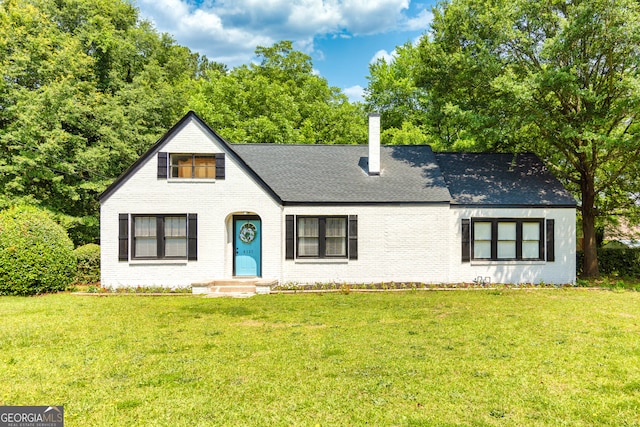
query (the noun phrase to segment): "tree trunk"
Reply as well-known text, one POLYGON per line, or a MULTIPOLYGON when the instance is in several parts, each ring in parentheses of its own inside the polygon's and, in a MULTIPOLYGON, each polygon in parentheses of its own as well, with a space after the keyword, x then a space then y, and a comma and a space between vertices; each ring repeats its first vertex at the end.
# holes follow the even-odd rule
POLYGON ((581 208, 582 218, 584 263, 582 277, 588 278, 597 277, 599 274, 597 254, 597 246, 595 224, 596 213, 594 205, 595 199, 594 178, 592 174, 582 173, 581 178, 582 207, 581 208))

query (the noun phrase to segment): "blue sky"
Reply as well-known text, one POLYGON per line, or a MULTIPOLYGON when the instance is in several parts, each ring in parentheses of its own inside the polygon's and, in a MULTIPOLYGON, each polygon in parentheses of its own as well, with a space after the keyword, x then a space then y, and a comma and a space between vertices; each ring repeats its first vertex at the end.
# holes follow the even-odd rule
POLYGON ((295 48, 312 56, 314 68, 320 75, 326 78, 331 86, 337 86, 354 101, 361 100, 362 92, 368 82, 369 64, 379 57, 391 58, 394 48, 407 42, 416 42, 427 30, 432 18, 431 9, 436 0, 411 1, 407 0, 131 0, 134 5, 140 9, 141 17, 152 22, 158 31, 170 33, 177 42, 211 59, 225 64, 230 68, 253 61, 256 46, 269 46, 281 40, 292 40, 295 48))

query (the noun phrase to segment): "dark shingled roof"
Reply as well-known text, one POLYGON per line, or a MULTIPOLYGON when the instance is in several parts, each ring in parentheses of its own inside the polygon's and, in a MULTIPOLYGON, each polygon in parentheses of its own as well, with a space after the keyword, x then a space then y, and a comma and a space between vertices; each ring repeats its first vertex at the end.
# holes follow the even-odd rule
POLYGON ((430 147, 425 145, 407 146, 381 146, 381 176, 368 176, 368 145, 285 145, 263 144, 229 144, 199 118, 194 112, 190 111, 100 195, 102 203, 146 162, 158 152, 166 141, 178 132, 192 119, 206 132, 220 143, 230 156, 240 162, 242 167, 280 203, 291 204, 332 204, 401 203, 451 203, 455 205, 510 206, 547 206, 574 207, 577 203, 534 154, 521 154, 514 158, 512 154, 433 153, 430 147))
POLYGON ((452 204, 469 205, 551 206, 575 206, 576 202, 573 197, 534 154, 527 153, 515 155, 511 154, 451 153, 436 153, 435 156, 452 195, 452 204))
POLYGON ((233 151, 286 203, 450 203, 451 197, 431 149, 427 145, 411 146, 381 146, 381 176, 368 176, 367 171, 368 146, 364 145, 285 145, 263 144, 230 144, 233 151))

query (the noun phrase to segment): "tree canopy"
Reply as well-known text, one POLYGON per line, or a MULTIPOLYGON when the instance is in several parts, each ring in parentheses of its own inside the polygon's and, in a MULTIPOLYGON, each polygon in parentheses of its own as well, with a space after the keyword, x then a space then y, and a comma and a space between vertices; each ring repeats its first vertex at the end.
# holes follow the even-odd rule
MULTIPOLYGON (((420 45, 398 52, 402 56, 418 57, 410 70, 413 84, 425 93, 425 101, 419 104, 414 124, 430 135, 436 148, 454 150, 533 151, 542 157, 556 174, 579 197, 585 256, 584 275, 597 276, 596 221, 617 210, 635 209, 634 196, 638 194, 637 170, 640 159, 640 129, 638 123, 640 108, 640 5, 636 0, 544 0, 533 2, 526 0, 454 0, 441 3, 435 9, 431 32, 422 39, 420 45)), ((376 106, 378 89, 370 83, 368 101, 376 106)), ((372 82, 380 81, 380 73, 372 67, 372 82)))
POLYGON ((338 88, 330 87, 325 79, 316 75, 313 70, 311 59, 307 54, 293 50, 291 41, 282 41, 270 47, 259 46, 255 52, 259 62, 237 67, 227 73, 214 70, 209 72, 206 79, 201 80, 195 93, 190 102, 192 109, 200 114, 208 124, 229 141, 253 143, 346 144, 365 143, 367 138, 365 115, 362 106, 350 103, 345 95, 338 88))
POLYGON ((57 214, 77 243, 96 240, 98 235, 98 194, 163 132, 173 124, 184 111, 188 98, 190 81, 214 64, 175 43, 169 36, 158 34, 149 23, 139 20, 137 10, 124 0, 8 0, 0 3, 0 70, 4 78, 0 83, 0 207, 21 203, 40 205, 57 214))
POLYGON ((381 113, 382 141, 386 144, 417 144, 422 143, 437 144, 438 140, 431 137, 429 133, 425 131, 426 118, 424 114, 429 108, 429 99, 428 92, 416 83, 415 74, 420 62, 419 52, 409 43, 396 48, 396 57, 390 61, 380 58, 370 66, 369 84, 365 92, 365 99, 371 110, 381 113))
POLYGON ((99 212, 98 195, 189 110, 194 110, 231 142, 324 143, 353 143, 366 141, 366 127, 361 107, 350 103, 338 89, 329 87, 325 80, 315 75, 309 57, 292 49, 290 42, 282 42, 270 47, 259 47, 256 52, 262 62, 229 70, 225 65, 213 62, 176 43, 169 35, 158 33, 149 22, 140 19, 138 10, 127 0, 0 0, 0 135, 0 209, 18 204, 36 205, 51 211, 66 228, 76 244, 97 242, 99 235, 99 212))

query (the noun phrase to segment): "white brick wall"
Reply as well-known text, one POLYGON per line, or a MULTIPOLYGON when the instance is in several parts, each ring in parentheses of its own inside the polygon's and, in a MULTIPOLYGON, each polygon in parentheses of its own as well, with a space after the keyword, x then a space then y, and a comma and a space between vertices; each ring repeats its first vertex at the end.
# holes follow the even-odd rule
POLYGON ((435 283, 447 281, 449 270, 449 252, 445 249, 453 236, 445 225, 449 223, 450 210, 448 205, 387 205, 381 206, 293 207, 285 207, 284 215, 358 215, 358 260, 323 260, 284 260, 283 281, 288 282, 306 283, 323 282, 372 283, 396 281, 409 281, 435 283))
POLYGON ((456 283, 463 282, 469 283, 478 276, 489 277, 493 283, 529 283, 566 284, 575 282, 576 262, 575 247, 576 249, 575 209, 545 209, 541 208, 519 209, 497 209, 457 208, 453 207, 448 225, 455 235, 449 248, 449 256, 452 261, 448 282, 456 283), (555 220, 555 262, 525 262, 481 261, 461 262, 461 219, 475 217, 498 218, 542 218, 555 220))
MULTIPOLYGON (((262 219, 262 277, 292 283, 341 282, 353 283, 402 282, 446 283, 469 282, 478 276, 490 277, 493 282, 510 283, 570 283, 575 281, 575 209, 491 209, 451 208, 447 205, 285 206, 279 205, 227 154, 225 180, 199 181, 157 179, 157 157, 153 155, 113 193, 101 204, 101 254, 103 286, 188 286, 194 282, 233 277, 233 243, 232 218, 234 214, 256 214, 262 219), (482 217, 544 218, 555 220, 556 262, 461 262, 461 218, 482 217), (119 213, 136 214, 198 213, 198 261, 118 261, 118 217, 119 213), (358 260, 285 260, 285 215, 358 215, 358 260)), ((172 138, 168 139, 160 151, 186 153, 217 153, 224 148, 194 121, 188 121, 172 138)))
POLYGON ((334 282, 359 283, 399 282, 454 283, 471 282, 478 276, 489 277, 493 283, 549 283, 562 284, 575 282, 575 209, 469 209, 451 208, 447 205, 404 205, 400 206, 292 207, 285 207, 284 214, 301 215, 358 215, 358 260, 324 261, 284 260, 283 281, 297 283, 334 282), (555 220, 555 262, 461 262, 461 219, 472 217, 503 218, 542 218, 555 220))
MULTIPOLYGON (((225 180, 209 181, 193 181, 157 179, 157 157, 153 155, 101 205, 101 273, 103 286, 188 286, 193 282, 232 277, 233 267, 232 215, 246 213, 259 215, 262 219, 263 245, 270 249, 263 251, 262 268, 263 277, 280 278, 281 240, 281 207, 236 164, 230 156, 226 156, 225 180), (136 214, 175 214, 198 213, 198 261, 138 261, 118 262, 118 217, 119 213, 136 214)), ((160 151, 183 153, 214 153, 223 151, 218 142, 212 139, 193 121, 189 121, 174 137, 166 142, 160 151)))

